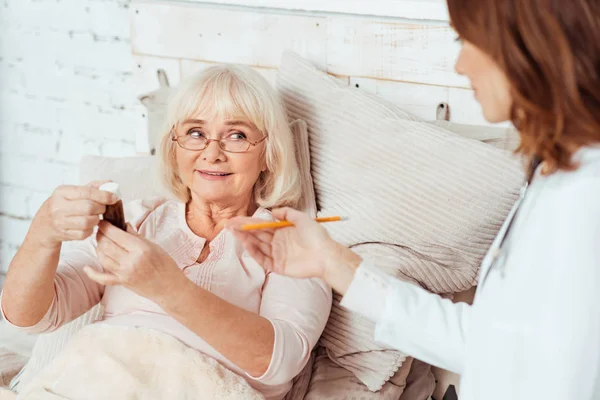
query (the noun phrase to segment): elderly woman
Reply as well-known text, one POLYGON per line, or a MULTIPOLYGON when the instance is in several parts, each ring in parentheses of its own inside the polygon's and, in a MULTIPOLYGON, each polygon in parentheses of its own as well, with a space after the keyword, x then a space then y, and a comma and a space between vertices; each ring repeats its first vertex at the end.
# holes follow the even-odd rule
POLYGON ((97 324, 147 328, 168 334, 246 379, 251 386, 269 399, 282 399, 291 386, 291 381, 303 368, 326 323, 331 305, 331 291, 320 279, 301 280, 268 273, 247 254, 229 231, 223 230, 225 221, 236 216, 251 216, 270 220, 269 208, 296 204, 300 196, 299 173, 294 154, 294 144, 283 107, 269 84, 249 67, 222 65, 208 68, 179 88, 169 104, 168 126, 160 145, 162 171, 166 184, 177 200, 154 199, 134 202, 125 206, 129 224, 127 233, 100 219, 107 206, 118 201, 113 194, 99 190, 98 181, 85 186, 60 186, 36 213, 24 242, 11 263, 1 301, 2 313, 11 324, 29 332, 49 332, 78 317, 100 302, 104 307, 104 317, 97 324), (75 245, 61 251, 63 242, 78 241, 75 245))

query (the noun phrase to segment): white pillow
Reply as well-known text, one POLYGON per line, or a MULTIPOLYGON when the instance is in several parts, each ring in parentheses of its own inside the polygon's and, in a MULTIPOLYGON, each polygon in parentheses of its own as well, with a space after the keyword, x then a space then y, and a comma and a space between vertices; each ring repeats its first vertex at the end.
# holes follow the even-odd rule
POLYGON ((158 175, 158 161, 157 157, 147 155, 143 156, 125 157, 115 157, 93 156, 88 155, 82 158, 79 167, 80 183, 85 184, 94 180, 110 180, 119 183, 123 202, 127 202, 132 200, 162 196, 170 197, 169 193, 162 185, 158 175))

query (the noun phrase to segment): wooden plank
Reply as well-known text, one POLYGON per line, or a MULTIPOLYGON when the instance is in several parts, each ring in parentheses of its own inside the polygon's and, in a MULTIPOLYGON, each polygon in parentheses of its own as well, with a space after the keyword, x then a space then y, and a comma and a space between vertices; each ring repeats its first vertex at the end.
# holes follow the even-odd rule
POLYGON ((140 103, 136 108, 135 118, 133 127, 134 131, 135 139, 135 150, 137 155, 141 155, 148 154, 150 150, 148 142, 148 122, 147 111, 145 107, 140 103))
POLYGON ((229 10, 189 4, 170 4, 162 2, 149 3, 138 1, 132 6, 132 47, 134 53, 162 57, 188 59, 207 62, 225 62, 240 63, 260 67, 277 68, 282 51, 292 49, 311 61, 321 69, 336 75, 395 80, 444 86, 469 87, 467 79, 456 74, 453 69, 460 48, 450 27, 438 25, 405 23, 386 20, 337 16, 333 17, 314 17, 302 15, 286 15, 251 11, 229 10))
POLYGON ((335 17, 329 17, 327 24, 328 30, 327 71, 336 74, 351 76, 421 83, 433 85, 469 88, 468 80, 454 72, 454 66, 460 47, 455 41, 455 35, 450 27, 420 24, 411 24, 370 19, 335 17))
POLYGON ((249 7, 278 9, 282 10, 322 13, 338 13, 377 16, 422 20, 449 21, 448 11, 445 0, 379 0, 375 1, 353 0, 231 0, 187 0, 192 3, 231 5, 249 7))
POLYGON ((424 120, 435 120, 437 107, 442 102, 449 103, 452 122, 463 124, 492 126, 497 127, 508 127, 509 123, 497 124, 490 124, 484 118, 480 106, 474 97, 473 90, 458 88, 426 85, 402 82, 350 77, 350 85, 377 95, 424 120))
POLYGON ((451 121, 467 124, 478 125, 490 125, 502 127, 507 127, 511 125, 509 123, 495 124, 490 124, 485 120, 481 106, 475 98, 472 90, 459 89, 455 88, 451 88, 449 91, 449 101, 451 114, 451 121))
MULTIPOLYGON (((181 78, 183 79, 198 71, 211 65, 213 65, 216 63, 211 63, 199 61, 191 60, 180 60, 180 70, 181 78)), ((262 75, 271 85, 272 87, 276 88, 277 69, 271 68, 251 67, 256 71, 262 75)), ((339 80, 348 86, 350 78, 346 76, 342 76, 329 74, 339 80)))
MULTIPOLYGON (((211 65, 213 65, 216 63, 209 63, 200 61, 190 60, 180 60, 180 69, 181 77, 184 79, 197 72, 211 65)), ((262 75, 271 85, 273 87, 275 87, 277 71, 277 69, 271 68, 251 67, 256 71, 262 75)))
POLYGON ((242 11, 203 7, 197 5, 157 2, 133 2, 132 7, 132 49, 135 54, 158 56, 170 58, 181 58, 212 62, 225 62, 240 63, 260 67, 274 68, 278 67, 282 52, 287 49, 291 49, 324 69, 326 65, 326 18, 294 15, 281 15, 248 11, 242 11))
POLYGON ((402 82, 384 81, 366 78, 358 78, 350 77, 350 85, 355 87, 359 90, 365 90, 382 98, 396 105, 402 109, 424 120, 435 120, 437 105, 443 102, 448 102, 448 87, 432 86, 417 84, 413 84, 402 82))

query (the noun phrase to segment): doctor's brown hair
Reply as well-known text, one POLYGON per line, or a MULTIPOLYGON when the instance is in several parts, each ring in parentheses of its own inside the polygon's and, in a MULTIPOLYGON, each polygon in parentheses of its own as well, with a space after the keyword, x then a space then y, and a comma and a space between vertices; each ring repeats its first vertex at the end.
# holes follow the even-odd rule
POLYGON ((521 143, 517 151, 530 158, 538 157, 547 164, 544 173, 552 173, 559 169, 571 170, 577 167, 572 159, 573 153, 581 146, 600 143, 600 0, 447 0, 452 25, 461 38, 472 43, 492 57, 506 75, 511 85, 512 104, 511 119, 521 135, 521 143))

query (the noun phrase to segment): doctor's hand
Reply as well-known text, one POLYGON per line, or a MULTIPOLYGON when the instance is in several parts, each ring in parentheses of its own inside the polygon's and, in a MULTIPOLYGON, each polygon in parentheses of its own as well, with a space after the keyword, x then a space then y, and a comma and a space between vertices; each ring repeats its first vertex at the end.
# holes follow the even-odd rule
POLYGON ((340 273, 347 269, 353 274, 361 261, 360 257, 344 246, 334 241, 320 224, 314 221, 309 215, 290 208, 274 209, 272 215, 279 220, 287 220, 295 225, 287 228, 246 231, 241 230, 242 225, 264 222, 266 221, 243 217, 238 217, 228 221, 226 228, 231 230, 237 239, 241 241, 251 257, 259 263, 266 271, 297 278, 310 278, 315 277, 323 279, 337 290, 341 291, 340 273))

